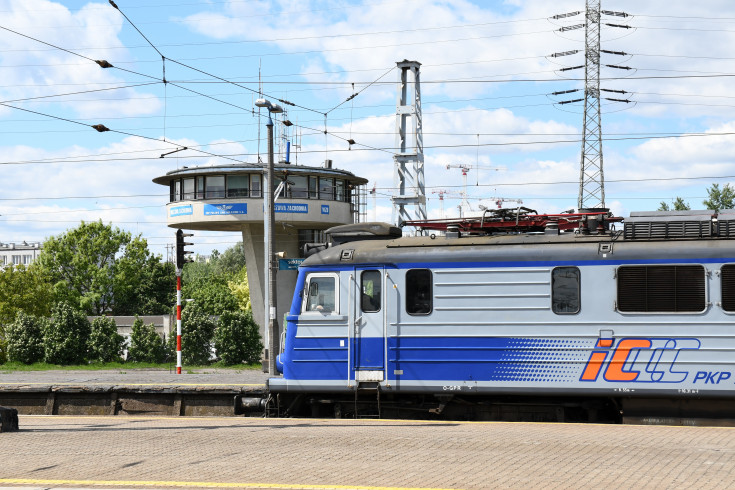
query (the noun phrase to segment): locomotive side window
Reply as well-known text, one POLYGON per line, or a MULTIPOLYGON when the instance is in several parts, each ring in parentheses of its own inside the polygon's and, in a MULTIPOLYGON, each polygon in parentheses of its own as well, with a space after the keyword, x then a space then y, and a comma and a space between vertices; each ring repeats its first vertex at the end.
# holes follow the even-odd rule
POLYGON ((406 312, 411 315, 426 315, 431 313, 432 309, 432 275, 430 270, 426 269, 413 269, 406 272, 406 312))
POLYGON ((580 270, 576 267, 558 267, 552 270, 551 286, 552 292, 552 311, 557 314, 577 314, 580 310, 580 270))
POLYGON ((735 263, 722 266, 721 271, 721 280, 722 310, 730 312, 735 312, 735 263))
POLYGON ((361 308, 363 312, 378 312, 381 308, 381 273, 377 270, 369 270, 367 271, 363 271, 361 277, 361 308))
POLYGON ((695 265, 677 266, 621 266, 617 272, 617 306, 619 311, 624 312, 704 312, 706 304, 705 269, 701 266, 695 265))
POLYGON ((303 311, 316 311, 324 313, 338 312, 337 292, 336 287, 337 280, 336 276, 329 274, 312 274, 307 277, 306 296, 303 311))

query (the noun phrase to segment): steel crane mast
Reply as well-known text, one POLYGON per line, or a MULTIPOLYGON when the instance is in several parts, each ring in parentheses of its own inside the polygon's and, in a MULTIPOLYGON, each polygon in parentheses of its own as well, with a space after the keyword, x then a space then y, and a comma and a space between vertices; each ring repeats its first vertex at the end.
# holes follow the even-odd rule
POLYGON ((392 196, 393 208, 393 214, 392 221, 399 226, 405 221, 427 220, 425 189, 421 99, 420 90, 420 62, 405 60, 397 63, 398 73, 398 94, 396 114, 396 144, 397 152, 394 156, 394 186, 397 190, 397 195, 392 196))

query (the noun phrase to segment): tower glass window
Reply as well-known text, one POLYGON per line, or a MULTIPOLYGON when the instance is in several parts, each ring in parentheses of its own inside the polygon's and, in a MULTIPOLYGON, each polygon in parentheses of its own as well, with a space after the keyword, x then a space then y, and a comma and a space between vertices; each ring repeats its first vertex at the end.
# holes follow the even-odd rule
POLYGON ((232 175, 227 177, 227 198, 245 197, 249 196, 248 195, 249 179, 247 175, 232 175))

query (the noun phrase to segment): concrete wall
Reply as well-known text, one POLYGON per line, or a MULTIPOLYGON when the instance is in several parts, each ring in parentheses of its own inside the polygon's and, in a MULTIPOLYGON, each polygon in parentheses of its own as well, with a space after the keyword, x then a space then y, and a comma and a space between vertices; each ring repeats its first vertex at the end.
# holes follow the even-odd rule
MULTIPOLYGON (((243 242, 253 315, 264 343, 266 338, 267 321, 265 320, 264 295, 266 289, 265 278, 264 230, 262 224, 243 225, 242 232, 243 242)), ((279 328, 279 339, 284 327, 284 315, 289 312, 294 292, 298 271, 278 271, 276 276, 277 286, 277 294, 276 303, 279 328)), ((287 257, 293 258, 299 256, 298 243, 298 231, 294 228, 276 222, 274 252, 286 252, 287 257)))
MULTIPOLYGON (((173 315, 151 315, 149 316, 138 316, 145 324, 153 324, 156 331, 159 335, 168 339, 172 328, 176 329, 175 318, 173 315)), ((135 316, 110 316, 115 322, 117 326, 117 330, 119 334, 124 336, 129 347, 132 330, 132 326, 136 318, 135 316)), ((88 315, 87 319, 91 322, 97 317, 88 315)), ((127 348, 122 355, 127 359, 127 348)))

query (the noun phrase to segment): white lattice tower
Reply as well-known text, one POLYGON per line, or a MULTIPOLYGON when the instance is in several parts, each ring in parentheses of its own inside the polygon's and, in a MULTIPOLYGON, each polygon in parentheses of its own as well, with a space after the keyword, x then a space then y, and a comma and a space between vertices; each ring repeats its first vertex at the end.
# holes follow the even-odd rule
POLYGON ((392 221, 399 226, 407 220, 427 220, 425 190, 421 103, 420 88, 420 62, 405 60, 397 63, 398 73, 398 94, 396 116, 396 153, 394 157, 394 186, 397 190, 397 195, 392 196, 393 208, 392 221))
POLYGON ((600 97, 600 34, 601 0, 586 0, 585 36, 585 87, 583 133, 580 172, 580 182, 578 202, 578 208, 605 208, 603 161, 601 132, 600 97))

